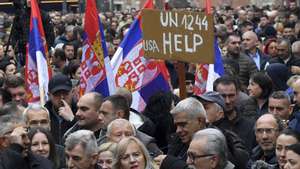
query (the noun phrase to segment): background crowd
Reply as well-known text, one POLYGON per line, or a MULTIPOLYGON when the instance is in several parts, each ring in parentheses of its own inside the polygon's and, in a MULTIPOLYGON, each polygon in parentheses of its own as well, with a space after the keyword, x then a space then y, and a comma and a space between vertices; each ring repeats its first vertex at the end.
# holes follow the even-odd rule
MULTIPOLYGON (((26 51, 25 45, 28 39, 30 6, 12 16, 0 11, 0 169, 37 168, 45 169, 49 168, 108 169, 186 169, 190 168, 201 169, 260 169, 264 168, 285 169, 300 169, 300 26, 300 9, 295 1, 290 1, 286 7, 267 6, 262 8, 250 5, 233 9, 229 6, 213 8, 215 32, 221 50, 225 74, 214 82, 213 90, 198 96, 193 94, 196 66, 191 63, 186 63, 186 90, 189 97, 180 101, 178 94, 178 78, 175 62, 165 61, 171 78, 171 91, 154 93, 149 99, 144 110, 140 112, 130 107, 132 100, 132 93, 124 88, 118 88, 114 94, 105 98, 100 93, 92 92, 79 96, 80 66, 82 51, 84 14, 70 13, 63 15, 58 11, 42 12, 43 23, 50 52, 49 57, 53 75, 49 83, 49 99, 45 105, 28 105, 24 74, 25 57, 26 51)), ((139 11, 135 9, 121 11, 98 13, 104 28, 106 42, 110 58, 113 56, 139 11)), ((206 54, 198 53, 202 58, 206 54)))

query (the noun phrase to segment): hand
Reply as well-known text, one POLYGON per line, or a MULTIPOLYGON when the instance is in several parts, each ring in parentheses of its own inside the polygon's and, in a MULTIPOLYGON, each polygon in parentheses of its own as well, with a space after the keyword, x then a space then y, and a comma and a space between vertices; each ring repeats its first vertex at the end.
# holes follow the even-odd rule
POLYGON ((13 143, 21 145, 23 147, 25 147, 24 143, 24 139, 23 138, 27 137, 27 128, 22 126, 18 127, 16 127, 10 135, 10 138, 9 139, 11 144, 13 143))
POLYGON ((67 121, 72 121, 74 119, 74 115, 71 109, 71 108, 66 101, 62 99, 63 100, 61 100, 64 106, 59 108, 58 114, 62 117, 67 121))
POLYGON ((166 157, 168 155, 160 155, 154 158, 154 163, 156 163, 156 165, 160 166, 162 162, 166 157))
POLYGON ((300 74, 300 67, 298 66, 291 66, 291 72, 294 74, 300 74))

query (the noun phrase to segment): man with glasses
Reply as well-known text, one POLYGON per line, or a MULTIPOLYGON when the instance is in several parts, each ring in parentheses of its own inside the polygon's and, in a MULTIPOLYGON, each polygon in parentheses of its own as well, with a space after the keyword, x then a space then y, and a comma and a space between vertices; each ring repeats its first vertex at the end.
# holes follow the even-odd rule
POLYGON ((232 163, 228 161, 228 151, 225 136, 219 130, 211 128, 207 128, 199 131, 195 134, 192 140, 188 149, 187 156, 188 156, 187 160, 187 164, 192 168, 199 169, 232 169, 235 167, 232 163))
POLYGON ((281 121, 281 120, 276 117, 272 114, 264 114, 256 121, 255 128, 255 132, 256 140, 258 144, 252 151, 251 159, 249 160, 247 168, 249 168, 250 169, 252 165, 255 165, 256 161, 261 160, 269 164, 274 165, 277 163, 275 152, 275 150, 276 140, 280 132, 283 128, 281 121))

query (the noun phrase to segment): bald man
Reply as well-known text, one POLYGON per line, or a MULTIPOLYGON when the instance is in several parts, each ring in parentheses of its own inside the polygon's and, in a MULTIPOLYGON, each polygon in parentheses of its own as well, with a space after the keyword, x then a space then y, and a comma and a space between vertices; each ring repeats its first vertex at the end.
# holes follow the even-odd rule
POLYGON ((77 110, 76 114, 76 118, 78 119, 77 123, 73 126, 65 133, 64 138, 64 139, 70 134, 78 130, 83 129, 93 131, 97 139, 98 138, 100 137, 101 130, 103 126, 103 120, 99 114, 99 110, 102 104, 103 100, 102 95, 96 92, 90 92, 92 93, 87 93, 81 97, 77 103, 78 110, 77 110))
POLYGON ((256 33, 252 31, 246 31, 242 36, 242 45, 243 49, 247 55, 251 58, 252 58, 256 65, 258 70, 264 70, 268 62, 268 57, 263 54, 257 47, 259 44, 258 38, 256 33))
POLYGON ((251 159, 249 160, 247 168, 248 169, 252 168, 256 161, 261 160, 262 160, 267 163, 272 165, 276 165, 277 164, 276 153, 275 155, 276 140, 280 132, 282 131, 283 127, 279 119, 277 118, 272 114, 265 114, 258 118, 256 122, 255 127, 255 132, 256 140, 258 144, 252 151, 251 159))
POLYGON ((108 125, 107 130, 106 137, 107 135, 107 140, 109 141, 118 143, 120 140, 126 137, 132 136, 136 136, 136 132, 134 127, 128 120, 124 119, 115 119, 108 125))

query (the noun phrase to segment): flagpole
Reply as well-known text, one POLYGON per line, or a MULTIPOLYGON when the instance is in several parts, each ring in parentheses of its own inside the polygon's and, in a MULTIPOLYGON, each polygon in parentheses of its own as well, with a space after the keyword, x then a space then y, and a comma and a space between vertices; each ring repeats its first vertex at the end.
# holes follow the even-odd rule
POLYGON ((177 64, 177 68, 176 69, 178 74, 179 80, 179 85, 180 99, 185 99, 187 96, 186 88, 185 79, 186 81, 185 74, 185 64, 183 62, 179 61, 175 64, 177 64))

